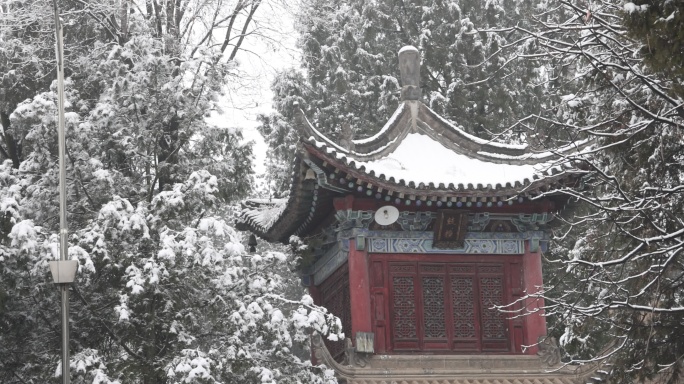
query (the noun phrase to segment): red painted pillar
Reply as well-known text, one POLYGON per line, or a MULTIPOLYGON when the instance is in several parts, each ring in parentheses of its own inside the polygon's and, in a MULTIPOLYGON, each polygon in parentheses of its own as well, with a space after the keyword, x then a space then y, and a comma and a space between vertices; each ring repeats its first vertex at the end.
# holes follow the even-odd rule
MULTIPOLYGON (((311 296, 314 301, 315 305, 322 305, 320 294, 320 290, 312 283, 308 288, 309 295, 311 296)), ((311 363, 314 365, 318 365, 319 364, 323 362, 317 360, 315 356, 315 353, 311 353, 310 356, 311 363)), ((313 351, 314 347, 313 343, 310 344, 311 351, 313 351)))
MULTIPOLYGON (((528 298, 525 302, 525 306, 529 315, 525 317, 526 338, 524 344, 528 345, 537 344, 539 336, 546 335, 546 321, 544 315, 544 298, 528 298)), ((523 266, 524 284, 523 288, 528 295, 538 293, 543 283, 542 272, 541 251, 539 246, 535 253, 531 251, 529 241, 526 241, 526 252, 523 256, 523 266)), ((536 354, 539 348, 535 346, 526 350, 526 354, 536 354)))
POLYGON ((364 245, 364 250, 356 250, 356 239, 350 239, 348 263, 349 269, 349 281, 351 312, 351 325, 352 335, 345 335, 355 342, 355 338, 356 332, 371 332, 371 314, 370 291, 368 255, 364 245))
POLYGON ((312 298, 315 304, 318 305, 322 305, 319 288, 317 287, 313 284, 311 284, 308 288, 309 294, 312 298))

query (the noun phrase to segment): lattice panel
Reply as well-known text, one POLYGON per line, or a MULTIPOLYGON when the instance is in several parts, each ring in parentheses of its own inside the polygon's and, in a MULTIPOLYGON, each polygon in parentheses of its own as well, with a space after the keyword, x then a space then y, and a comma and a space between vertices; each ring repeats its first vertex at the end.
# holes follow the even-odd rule
POLYGON ((390 268, 390 272, 395 273, 414 273, 415 271, 415 266, 413 265, 404 265, 401 264, 397 265, 391 265, 390 268))
POLYGON ((416 308, 415 299, 414 278, 407 276, 395 276, 392 280, 394 319, 393 327, 394 331, 395 339, 411 339, 417 337, 416 324, 416 308))
POLYGON ((472 266, 468 265, 461 265, 455 264, 457 265, 451 265, 449 270, 453 273, 466 274, 473 274, 475 270, 476 269, 472 266))
POLYGON ((482 277, 480 280, 480 292, 482 307, 482 332, 483 338, 490 339, 506 339, 505 324, 505 315, 496 309, 491 307, 503 305, 503 287, 502 278, 498 277, 482 277))
POLYGON ((520 275, 520 265, 520 259, 487 261, 464 257, 462 262, 458 260, 443 261, 427 257, 423 260, 388 260, 381 266, 380 262, 374 261, 387 278, 372 280, 381 282, 389 297, 389 305, 384 301, 379 302, 382 307, 375 307, 373 311, 386 311, 380 317, 383 321, 377 332, 389 331, 390 338, 379 342, 386 346, 388 352, 421 351, 436 351, 443 353, 517 352, 515 339, 509 339, 509 325, 514 326, 504 313, 499 312, 496 308, 509 303, 512 299, 506 281, 520 275), (384 319, 390 319, 390 324, 385 325, 384 319))
POLYGON ((444 265, 440 265, 438 264, 436 265, 423 265, 421 268, 421 272, 425 272, 442 273, 445 269, 444 265))
POLYGON ((481 273, 499 274, 503 273, 503 266, 499 265, 490 265, 488 266, 480 266, 477 270, 481 273))
POLYGON ((446 329, 444 303, 445 303, 444 284, 444 278, 440 276, 422 277, 423 314, 424 332, 425 338, 446 338, 446 329))
MULTIPOLYGON (((346 338, 351 338, 351 310, 349 280, 349 275, 346 263, 320 286, 321 298, 323 304, 329 311, 340 319, 342 323, 342 329, 346 338)), ((326 346, 333 357, 340 361, 343 356, 344 348, 344 341, 339 341, 333 342, 325 338, 326 346)))
POLYGON ((476 336, 475 327, 475 307, 474 296, 473 279, 469 277, 451 277, 451 295, 453 315, 454 339, 471 339, 476 336))

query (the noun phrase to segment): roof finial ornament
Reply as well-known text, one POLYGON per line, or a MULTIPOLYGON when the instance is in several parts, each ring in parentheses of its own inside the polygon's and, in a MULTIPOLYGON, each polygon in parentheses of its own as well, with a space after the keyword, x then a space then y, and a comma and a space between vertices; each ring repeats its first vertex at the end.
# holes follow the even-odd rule
POLYGON ((305 140, 312 136, 313 134, 312 128, 306 118, 302 110, 298 101, 293 102, 294 127, 297 131, 301 139, 305 140))
POLYGON ((293 102, 293 112, 294 116, 295 128, 299 131, 303 130, 300 128, 305 124, 304 121, 304 117, 303 112, 300 108, 300 105, 298 101, 293 102))
POLYGON ((399 66, 401 77, 402 86, 401 93, 401 100, 420 100, 421 96, 420 81, 420 53, 417 48, 410 46, 405 46, 399 50, 399 66))
POLYGON ((339 145, 345 149, 349 151, 354 151, 354 144, 352 140, 353 138, 353 130, 349 122, 344 121, 342 124, 340 134, 339 145))

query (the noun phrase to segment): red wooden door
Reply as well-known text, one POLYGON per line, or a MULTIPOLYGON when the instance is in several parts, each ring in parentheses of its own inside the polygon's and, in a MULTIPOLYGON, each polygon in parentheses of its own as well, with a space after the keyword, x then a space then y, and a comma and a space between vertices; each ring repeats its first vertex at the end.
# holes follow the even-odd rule
POLYGON ((371 293, 378 352, 432 351, 442 353, 518 352, 521 339, 514 330, 518 324, 493 307, 507 304, 519 295, 521 257, 477 256, 373 255, 371 262, 371 293))

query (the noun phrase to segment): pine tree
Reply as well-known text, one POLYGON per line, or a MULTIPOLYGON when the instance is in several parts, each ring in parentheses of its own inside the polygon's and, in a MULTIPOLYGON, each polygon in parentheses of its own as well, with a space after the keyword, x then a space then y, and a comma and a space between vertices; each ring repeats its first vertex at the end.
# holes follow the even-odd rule
MULTIPOLYGON (((539 11, 547 18, 526 31, 527 37, 519 43, 535 42, 545 54, 534 59, 543 61, 547 77, 543 89, 547 98, 562 100, 559 104, 547 105, 519 123, 527 130, 546 135, 542 143, 552 149, 569 143, 586 148, 583 155, 559 160, 574 164, 581 177, 577 184, 559 187, 547 193, 570 196, 570 204, 560 217, 555 238, 543 294, 547 303, 546 312, 556 326, 550 330, 559 337, 569 364, 606 361, 607 381, 618 383, 651 380, 667 383, 682 382, 684 342, 681 316, 684 310, 682 277, 684 273, 681 254, 684 249, 681 235, 684 230, 684 201, 680 198, 684 177, 682 117, 679 111, 684 100, 673 91, 679 84, 677 60, 665 72, 652 63, 644 40, 630 38, 628 31, 635 30, 633 6, 619 1, 580 4, 569 1, 561 1, 539 11)), ((656 27, 664 41, 676 40, 676 31, 656 27)), ((520 55, 520 50, 512 46, 506 57, 520 55)))
MULTIPOLYGON (((67 66, 66 98, 69 258, 79 261, 79 273, 71 295, 71 373, 74 383, 332 382, 334 377, 293 352, 307 346, 311 330, 334 334, 340 328, 337 322, 307 296, 295 299, 281 295, 289 283, 290 256, 270 249, 257 254, 246 254, 242 237, 227 224, 232 218, 223 207, 249 193, 251 186, 250 145, 242 145, 240 133, 207 125, 205 113, 217 109, 216 102, 235 67, 233 60, 245 35, 226 28, 232 19, 237 29, 247 28, 261 2, 239 1, 230 10, 221 2, 192 2, 184 9, 179 2, 147 2, 148 9, 130 8, 131 2, 107 1, 92 3, 60 1, 65 31, 67 66)), ((59 222, 56 132, 56 96, 53 69, 53 33, 50 2, 28 1, 0 5, 0 62, 2 77, 1 103, 3 138, 0 169, 0 381, 4 383, 49 382, 58 376, 60 335, 58 296, 49 272, 48 261, 57 258, 59 222)))
POLYGON ((659 1, 637 1, 633 3, 629 2, 624 6, 625 12, 624 20, 628 32, 632 38, 639 40, 642 44, 641 52, 647 64, 656 71, 663 73, 666 77, 679 79, 679 84, 673 84, 674 90, 681 98, 684 94, 684 88, 680 85, 684 77, 684 30, 680 27, 684 21, 684 6, 683 2, 657 0, 659 1))

